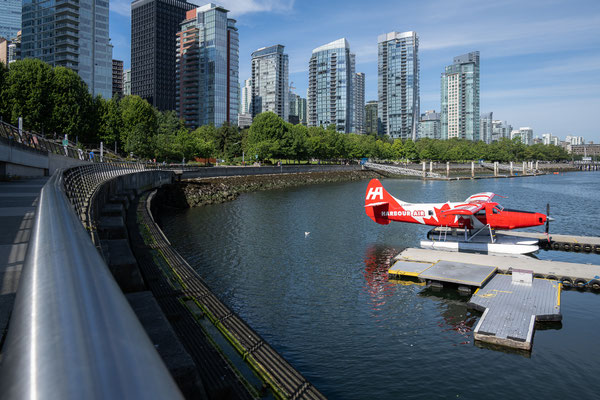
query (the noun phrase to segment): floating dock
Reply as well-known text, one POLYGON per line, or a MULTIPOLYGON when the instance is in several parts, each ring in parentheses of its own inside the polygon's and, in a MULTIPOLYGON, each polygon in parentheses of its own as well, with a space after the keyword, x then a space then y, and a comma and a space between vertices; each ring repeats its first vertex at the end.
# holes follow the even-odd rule
POLYGON ((484 287, 476 291, 468 303, 468 306, 484 313, 474 329, 474 340, 526 350, 531 350, 534 331, 536 321, 560 321, 562 317, 560 310, 560 298, 561 284, 557 281, 541 279, 533 279, 528 283, 516 281, 509 275, 495 275, 484 287))
POLYGON ((457 284, 462 291, 466 291, 463 287, 473 287, 478 288, 484 285, 493 275, 498 268, 487 266, 448 261, 441 261, 433 264, 401 261, 397 261, 388 272, 391 275, 398 278, 405 277, 415 277, 422 281, 434 286, 443 286, 443 283, 450 283, 457 284))
POLYGON ((476 287, 475 292, 469 301, 468 307, 484 312, 474 331, 474 340, 518 349, 531 350, 536 321, 562 321, 560 309, 560 295, 563 285, 600 290, 600 265, 546 261, 523 256, 517 257, 453 252, 408 248, 395 257, 395 261, 388 272, 391 279, 416 278, 429 286, 438 287, 443 286, 447 283, 458 285, 459 292, 467 292, 476 287))
POLYGON ((440 261, 446 261, 491 266, 496 267, 500 273, 511 273, 513 269, 532 270, 534 278, 543 278, 560 281, 564 287, 570 287, 589 288, 595 290, 600 290, 600 265, 562 262, 558 261, 539 260, 534 258, 525 256, 515 257, 500 255, 491 255, 457 252, 451 252, 412 248, 407 248, 397 256, 394 260, 434 264, 440 261))

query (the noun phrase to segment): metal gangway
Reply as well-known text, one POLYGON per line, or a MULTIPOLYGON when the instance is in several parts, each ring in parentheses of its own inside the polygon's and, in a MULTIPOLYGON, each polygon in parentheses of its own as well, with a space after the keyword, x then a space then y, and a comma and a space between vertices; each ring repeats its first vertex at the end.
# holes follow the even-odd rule
POLYGON ((441 179, 447 179, 441 175, 437 173, 425 171, 421 171, 409 168, 401 167, 396 165, 392 165, 380 164, 370 162, 366 162, 362 165, 367 168, 373 170, 380 171, 394 175, 401 175, 421 177, 441 179))
MULTIPOLYGON (((506 165, 498 163, 497 166, 498 170, 513 172, 515 171, 518 172, 523 172, 525 168, 514 166, 506 165)), ((494 170, 495 164, 493 163, 480 162, 480 165, 485 168, 492 170, 494 170)), ((527 172, 527 169, 525 169, 525 172, 527 172)))

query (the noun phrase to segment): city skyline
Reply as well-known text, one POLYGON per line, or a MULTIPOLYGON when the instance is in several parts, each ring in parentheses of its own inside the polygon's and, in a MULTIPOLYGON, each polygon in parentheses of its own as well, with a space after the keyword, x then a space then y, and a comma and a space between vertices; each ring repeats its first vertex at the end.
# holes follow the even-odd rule
MULTIPOLYGON (((314 47, 345 36, 356 55, 356 70, 366 73, 366 101, 377 99, 377 36, 386 32, 416 30, 420 38, 421 90, 421 110, 440 109, 439 74, 454 56, 474 51, 481 52, 481 112, 494 112, 494 116, 516 126, 532 126, 538 134, 549 133, 562 137, 571 134, 600 142, 600 133, 590 121, 579 118, 582 113, 592 112, 600 106, 600 87, 596 77, 600 67, 600 4, 592 1, 577 1, 566 7, 554 2, 536 1, 525 4, 509 1, 481 4, 475 1, 462 0, 450 10, 437 0, 403 6, 402 18, 390 11, 392 2, 381 2, 376 9, 366 11, 361 7, 353 7, 351 2, 327 2, 233 1, 217 2, 231 11, 231 17, 236 18, 240 36, 240 82, 250 77, 250 53, 258 48, 280 43, 286 46, 290 61, 290 79, 299 95, 305 97, 308 83, 307 61, 314 47), (463 9, 468 9, 471 23, 457 28, 454 19, 463 9)), ((111 38, 115 49, 114 58, 124 59, 126 69, 129 65, 129 1, 112 1, 111 6, 111 38)))

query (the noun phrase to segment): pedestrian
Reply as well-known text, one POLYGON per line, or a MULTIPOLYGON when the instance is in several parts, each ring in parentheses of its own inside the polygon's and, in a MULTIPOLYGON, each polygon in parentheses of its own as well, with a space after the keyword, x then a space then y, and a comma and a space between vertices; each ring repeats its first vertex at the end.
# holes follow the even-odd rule
POLYGON ((91 162, 94 162, 94 156, 95 156, 93 151, 94 150, 90 151, 89 156, 91 162))

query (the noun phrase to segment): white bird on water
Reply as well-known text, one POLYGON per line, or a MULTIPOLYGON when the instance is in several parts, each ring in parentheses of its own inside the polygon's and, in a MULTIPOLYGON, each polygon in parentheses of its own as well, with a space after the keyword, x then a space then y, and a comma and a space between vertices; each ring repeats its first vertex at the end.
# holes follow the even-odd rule
POLYGON ((309 236, 310 232, 305 232, 305 238, 309 236))

